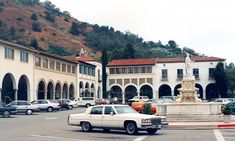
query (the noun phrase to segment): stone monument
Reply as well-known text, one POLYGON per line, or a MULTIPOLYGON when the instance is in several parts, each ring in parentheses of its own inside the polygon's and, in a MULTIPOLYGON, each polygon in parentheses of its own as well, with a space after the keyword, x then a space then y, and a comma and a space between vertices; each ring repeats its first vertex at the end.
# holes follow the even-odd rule
POLYGON ((198 98, 198 94, 197 93, 198 89, 195 86, 195 78, 192 74, 192 70, 191 63, 193 63, 193 61, 189 58, 189 54, 187 52, 187 57, 185 59, 185 66, 186 74, 183 78, 182 85, 181 83, 181 88, 178 89, 180 93, 180 94, 176 100, 176 102, 180 103, 185 102, 202 102, 202 100, 198 98))
POLYGON ((189 117, 190 115, 193 120, 196 116, 199 119, 204 116, 201 115, 212 117, 210 116, 214 115, 218 115, 221 113, 220 110, 221 104, 220 104, 213 102, 202 102, 202 100, 198 98, 198 92, 197 94, 198 89, 195 86, 195 77, 192 73, 192 65, 193 61, 190 58, 188 53, 187 52, 187 56, 185 59, 185 69, 186 73, 183 79, 181 84, 181 88, 178 89, 180 93, 177 98, 175 102, 171 103, 167 103, 157 104, 157 114, 160 115, 164 115, 171 116, 179 118, 180 117, 189 117))

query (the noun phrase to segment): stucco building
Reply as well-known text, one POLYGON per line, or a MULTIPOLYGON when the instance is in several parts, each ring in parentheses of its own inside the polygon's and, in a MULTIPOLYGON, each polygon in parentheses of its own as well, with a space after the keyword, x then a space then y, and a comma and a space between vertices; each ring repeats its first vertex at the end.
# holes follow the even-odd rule
MULTIPOLYGON (((185 67, 184 58, 152 58, 148 59, 136 59, 116 60, 110 61, 107 68, 108 76, 108 84, 107 88, 111 95, 115 95, 124 102, 128 99, 136 95, 145 95, 151 98, 157 99, 162 96, 173 95, 178 95, 179 93, 178 88, 182 87, 181 86, 181 81, 185 73, 185 67)), ((195 77, 196 81, 196 86, 201 99, 209 99, 219 97, 218 95, 215 95, 215 82, 213 78, 212 79, 212 74, 218 62, 224 62, 225 59, 213 57, 192 57, 191 59, 195 62, 192 65, 192 72, 195 77)))

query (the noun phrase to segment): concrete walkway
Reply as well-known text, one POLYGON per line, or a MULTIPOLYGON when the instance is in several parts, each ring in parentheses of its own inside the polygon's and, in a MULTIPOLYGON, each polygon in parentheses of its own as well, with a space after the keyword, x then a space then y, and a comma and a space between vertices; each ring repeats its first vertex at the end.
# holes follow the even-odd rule
POLYGON ((231 122, 229 123, 223 123, 225 122, 221 121, 221 118, 213 121, 210 119, 197 120, 189 119, 183 118, 185 119, 179 118, 181 119, 173 118, 169 118, 169 120, 167 116, 167 120, 169 124, 167 128, 166 126, 166 129, 211 129, 226 128, 230 128, 235 129, 235 116, 233 115, 231 115, 231 122))

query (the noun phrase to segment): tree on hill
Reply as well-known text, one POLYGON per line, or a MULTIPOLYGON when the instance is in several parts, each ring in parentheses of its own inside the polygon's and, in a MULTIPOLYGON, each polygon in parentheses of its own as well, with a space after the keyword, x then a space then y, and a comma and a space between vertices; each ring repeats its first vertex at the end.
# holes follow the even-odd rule
POLYGON ((224 98, 228 97, 227 92, 228 88, 227 87, 227 78, 224 67, 224 63, 220 62, 219 62, 216 67, 213 73, 213 76, 216 82, 215 83, 217 90, 218 95, 219 95, 223 98, 224 98))
POLYGON ((80 34, 79 29, 78 23, 74 22, 72 22, 72 25, 70 29, 70 33, 74 35, 79 35, 80 34))
POLYGON ((228 86, 229 97, 235 97, 235 67, 233 63, 230 63, 226 68, 225 73, 226 71, 228 86))
POLYGON ((135 51, 133 47, 129 42, 125 48, 124 47, 122 58, 125 59, 131 59, 135 58, 135 51))
POLYGON ((39 46, 38 45, 37 39, 33 39, 30 44, 30 47, 35 47, 33 48, 38 49, 39 46))

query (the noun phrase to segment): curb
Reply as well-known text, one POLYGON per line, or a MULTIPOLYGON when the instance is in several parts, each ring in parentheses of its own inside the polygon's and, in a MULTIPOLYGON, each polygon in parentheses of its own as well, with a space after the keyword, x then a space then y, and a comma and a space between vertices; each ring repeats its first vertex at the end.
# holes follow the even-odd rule
POLYGON ((218 124, 220 123, 214 124, 193 124, 181 123, 183 124, 171 125, 170 124, 166 127, 162 129, 177 130, 202 130, 217 129, 235 129, 235 123, 227 124, 218 124))

